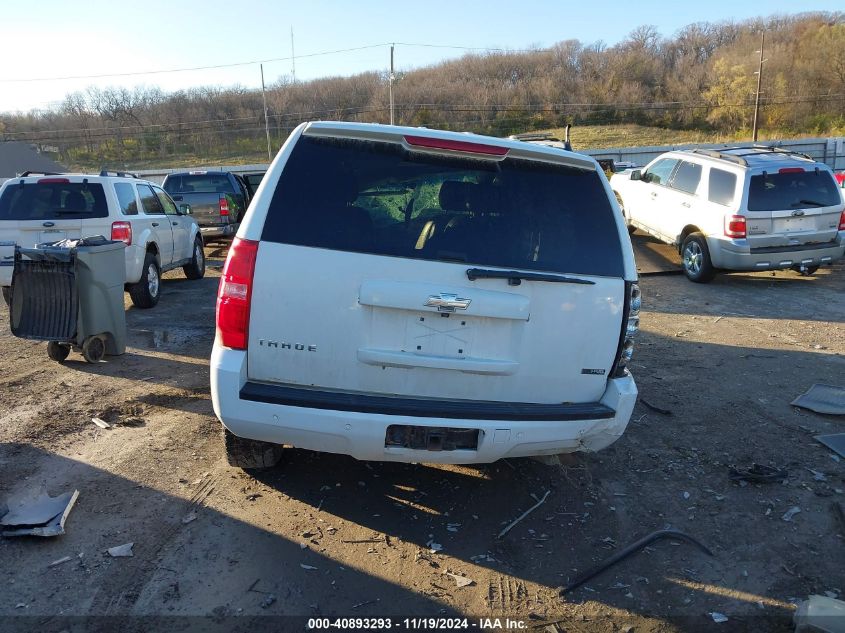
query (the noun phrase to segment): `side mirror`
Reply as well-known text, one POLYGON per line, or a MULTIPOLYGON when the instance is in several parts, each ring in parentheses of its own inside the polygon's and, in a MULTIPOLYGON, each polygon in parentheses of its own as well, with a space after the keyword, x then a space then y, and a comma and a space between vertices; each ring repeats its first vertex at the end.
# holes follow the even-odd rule
POLYGON ((630 175, 630 179, 633 180, 644 180, 642 176, 642 174, 641 170, 633 170, 630 175))
POLYGON ((179 212, 185 215, 192 215, 192 211, 190 205, 188 204, 179 204, 179 212))

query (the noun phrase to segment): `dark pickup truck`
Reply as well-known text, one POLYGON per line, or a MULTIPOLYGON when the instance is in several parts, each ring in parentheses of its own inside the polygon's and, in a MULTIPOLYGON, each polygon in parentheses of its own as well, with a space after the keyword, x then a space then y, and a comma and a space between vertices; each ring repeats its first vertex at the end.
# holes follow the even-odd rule
POLYGON ((205 243, 233 236, 247 208, 250 198, 247 187, 239 177, 229 172, 219 171, 190 171, 170 174, 165 178, 162 186, 178 205, 187 205, 200 228, 205 243))

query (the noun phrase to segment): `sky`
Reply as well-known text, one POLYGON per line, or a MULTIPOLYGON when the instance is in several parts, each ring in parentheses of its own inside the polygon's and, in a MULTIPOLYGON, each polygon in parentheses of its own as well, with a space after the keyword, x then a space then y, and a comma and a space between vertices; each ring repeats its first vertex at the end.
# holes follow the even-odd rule
POLYGON ((297 81, 330 76, 347 76, 371 70, 386 71, 389 67, 390 43, 395 43, 395 70, 404 71, 459 57, 474 48, 519 50, 544 47, 568 39, 614 45, 639 25, 652 25, 667 38, 687 24, 820 10, 837 11, 845 8, 841 0, 710 0, 703 2, 636 0, 586 2, 582 0, 420 0, 416 2, 376 0, 223 1, 215 0, 145 0, 134 4, 97 0, 44 0, 28 5, 0 0, 0 113, 57 107, 67 94, 92 86, 111 87, 156 86, 167 92, 201 85, 261 87, 259 60, 265 60, 264 75, 267 86, 294 73, 297 81), (233 64, 239 65, 212 69, 132 74, 233 64))

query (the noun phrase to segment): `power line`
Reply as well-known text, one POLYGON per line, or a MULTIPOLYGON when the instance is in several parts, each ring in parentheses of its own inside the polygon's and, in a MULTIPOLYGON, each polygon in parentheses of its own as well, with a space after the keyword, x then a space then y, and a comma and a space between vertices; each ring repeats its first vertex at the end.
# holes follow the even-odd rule
MULTIPOLYGON (((292 56, 282 57, 205 66, 127 72, 121 73, 112 73, 89 75, 82 75, 55 77, 22 78, 0 79, 0 83, 23 83, 87 79, 92 79, 160 74, 204 70, 227 68, 244 66, 272 62, 293 60, 292 56)), ((325 51, 296 55, 297 59, 307 58, 351 52, 381 47, 390 45, 382 43, 350 48, 325 51)))

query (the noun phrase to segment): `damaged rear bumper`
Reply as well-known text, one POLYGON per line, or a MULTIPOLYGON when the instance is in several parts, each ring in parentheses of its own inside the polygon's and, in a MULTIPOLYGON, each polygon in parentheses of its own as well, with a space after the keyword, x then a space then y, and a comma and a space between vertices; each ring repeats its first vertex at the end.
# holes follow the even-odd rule
POLYGON ((541 405, 524 409, 516 407, 510 420, 505 406, 498 409, 489 402, 462 414, 461 403, 432 403, 431 415, 425 415, 402 399, 364 398, 358 401, 350 393, 323 398, 318 391, 311 400, 305 398, 308 391, 247 382, 245 353, 216 346, 211 359, 212 396, 215 413, 225 426, 237 436, 317 451, 350 455, 361 460, 438 463, 490 463, 502 458, 547 455, 569 452, 601 450, 620 437, 628 424, 637 396, 636 386, 631 376, 611 380, 600 402, 584 405, 541 405), (475 448, 467 448, 463 438, 456 448, 451 448, 449 438, 476 436, 475 448), (410 447, 401 445, 398 436, 426 439, 409 441, 410 447), (396 434, 396 427, 410 427, 411 431, 396 434), (461 435, 461 430, 478 432, 461 435), (428 449, 417 447, 427 442, 428 449))

